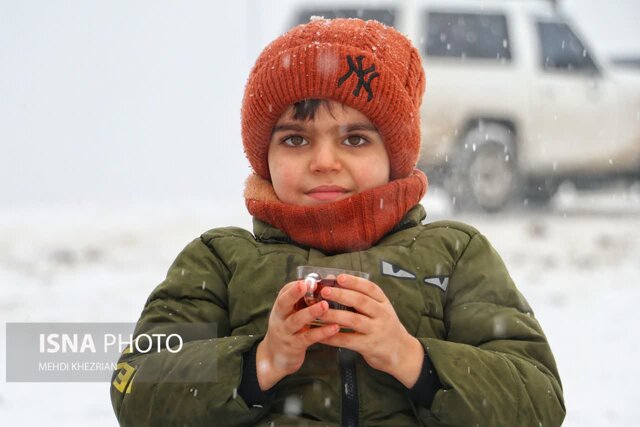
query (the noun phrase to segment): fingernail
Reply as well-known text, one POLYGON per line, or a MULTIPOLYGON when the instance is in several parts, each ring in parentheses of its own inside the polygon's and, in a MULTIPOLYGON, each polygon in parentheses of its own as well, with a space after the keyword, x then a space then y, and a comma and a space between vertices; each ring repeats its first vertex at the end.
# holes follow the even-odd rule
POLYGON ((324 287, 321 292, 322 292, 323 296, 327 296, 331 295, 331 288, 329 287, 324 287))

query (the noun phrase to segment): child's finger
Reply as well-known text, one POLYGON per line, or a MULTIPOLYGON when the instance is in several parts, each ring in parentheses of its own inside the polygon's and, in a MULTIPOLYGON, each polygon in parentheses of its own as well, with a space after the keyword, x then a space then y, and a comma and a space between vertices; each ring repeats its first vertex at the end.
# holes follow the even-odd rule
POLYGON ((352 329, 354 331, 364 334, 368 334, 374 331, 373 330, 372 319, 361 314, 345 310, 329 309, 326 313, 322 315, 322 320, 327 323, 334 323, 339 325, 344 328, 352 329))
POLYGON ((338 303, 355 309, 360 313, 370 317, 375 317, 379 312, 379 302, 365 294, 349 289, 345 289, 338 287, 326 287, 321 290, 321 295, 324 299, 338 303))
POLYGON ((328 309, 328 303, 325 301, 321 301, 294 313, 287 318, 285 322, 285 332, 289 334, 294 334, 304 327, 311 323, 312 321, 326 313, 328 309))
POLYGON ((301 298, 302 298, 306 290, 303 282, 298 280, 298 281, 291 282, 284 286, 277 297, 273 308, 274 314, 283 319, 293 312, 295 303, 301 298))
POLYGON ((364 346, 363 339, 363 335, 356 332, 347 332, 345 333, 337 333, 330 336, 320 341, 320 343, 331 346, 349 349, 357 352, 362 353, 364 346))
POLYGON ((337 278, 338 283, 341 287, 359 292, 372 298, 379 302, 384 302, 388 299, 381 288, 376 284, 366 279, 346 274, 340 274, 337 278))
POLYGON ((301 281, 297 280, 295 281, 289 282, 284 285, 279 291, 278 293, 278 297, 282 296, 281 295, 289 290, 299 282, 301 281))
POLYGON ((306 347, 316 343, 321 342, 334 336, 339 332, 340 328, 337 324, 333 324, 323 326, 309 329, 296 335, 300 339, 302 344, 306 347))

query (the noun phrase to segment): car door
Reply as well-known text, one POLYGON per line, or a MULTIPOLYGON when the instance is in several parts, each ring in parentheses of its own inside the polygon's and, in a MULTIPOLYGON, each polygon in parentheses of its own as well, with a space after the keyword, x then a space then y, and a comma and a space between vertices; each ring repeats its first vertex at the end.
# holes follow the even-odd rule
POLYGON ((424 43, 419 44, 427 77, 427 89, 421 112, 424 151, 429 156, 423 156, 422 165, 426 169, 445 165, 456 156, 457 143, 468 129, 469 124, 483 118, 510 120, 515 116, 514 111, 520 110, 522 95, 525 91, 522 79, 513 78, 520 66, 512 57, 510 26, 506 14, 500 9, 494 10, 451 8, 440 7, 426 7, 422 12, 420 36, 424 43))
POLYGON ((533 24, 537 37, 532 38, 538 42, 537 62, 534 66, 531 99, 531 120, 526 152, 528 166, 534 173, 571 174, 581 174, 605 171, 612 168, 612 159, 618 143, 617 124, 618 111, 616 88, 601 72, 592 59, 584 45, 568 25, 563 22, 538 19, 533 24))

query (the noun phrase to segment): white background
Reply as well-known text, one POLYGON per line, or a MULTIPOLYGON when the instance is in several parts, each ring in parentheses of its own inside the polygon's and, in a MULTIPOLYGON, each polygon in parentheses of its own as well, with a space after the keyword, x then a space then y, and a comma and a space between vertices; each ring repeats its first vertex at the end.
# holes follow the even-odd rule
MULTIPOLYGON (((249 171, 240 143, 240 109, 243 87, 251 66, 260 50, 290 23, 293 0, 263 1, 94 1, 0 0, 0 203, 4 206, 147 200, 215 200, 237 196, 249 171)), ((633 20, 640 16, 639 0, 566 0, 561 3, 597 52, 607 55, 625 53, 640 55, 640 26, 633 20)))

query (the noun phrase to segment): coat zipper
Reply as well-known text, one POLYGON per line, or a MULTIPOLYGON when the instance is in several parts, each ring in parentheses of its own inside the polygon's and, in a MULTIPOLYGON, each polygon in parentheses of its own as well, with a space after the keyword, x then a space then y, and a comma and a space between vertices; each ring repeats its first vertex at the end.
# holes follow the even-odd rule
POLYGON ((356 378, 356 367, 355 365, 356 353, 347 349, 339 348, 338 353, 342 379, 342 426, 349 427, 356 427, 360 424, 358 415, 359 411, 358 394, 356 378))

